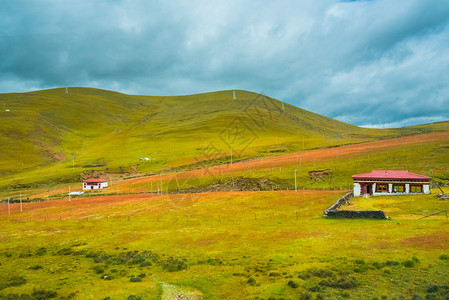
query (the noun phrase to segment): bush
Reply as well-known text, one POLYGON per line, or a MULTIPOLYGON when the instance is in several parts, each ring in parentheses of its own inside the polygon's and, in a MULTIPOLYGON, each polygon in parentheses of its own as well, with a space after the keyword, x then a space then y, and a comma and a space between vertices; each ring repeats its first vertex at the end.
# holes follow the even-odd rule
POLYGON ((433 293, 438 292, 438 286, 436 285, 429 285, 426 291, 428 293, 433 293))
POLYGON ((326 286, 335 288, 346 289, 350 289, 354 288, 358 286, 358 284, 355 278, 351 277, 341 277, 341 278, 330 281, 324 280, 319 283, 320 286, 326 286))
POLYGON ((59 255, 71 255, 73 252, 74 251, 70 248, 62 248, 64 249, 60 249, 57 253, 59 255))
POLYGON ((382 269, 385 265, 385 263, 374 262, 372 265, 377 269, 382 269))
POLYGON ((146 275, 145 273, 142 273, 138 275, 139 278, 143 278, 147 276, 146 275))
POLYGON ((420 262, 420 261, 417 257, 413 256, 412 259, 412 260, 415 264, 419 264, 420 262))
POLYGON ((252 277, 251 277, 247 280, 247 284, 248 284, 252 286, 256 285, 256 280, 252 277))
POLYGON ((309 291, 314 292, 319 292, 323 289, 318 285, 316 285, 314 286, 310 288, 309 287, 309 291))
POLYGON ((142 282, 142 278, 138 277, 131 277, 130 280, 130 282, 142 282))
POLYGON ((104 280, 110 280, 114 279, 114 276, 110 275, 101 275, 100 278, 104 280))
POLYGON ((168 259, 163 262, 163 268, 168 271, 170 272, 174 272, 183 270, 187 269, 187 265, 185 261, 185 260, 174 259, 171 257, 168 258, 168 259))
POLYGON ((32 294, 30 295, 35 298, 31 298, 33 299, 38 299, 40 300, 54 298, 57 296, 57 292, 53 291, 39 290, 34 289, 32 294))
POLYGON ((104 271, 103 267, 102 267, 98 265, 94 267, 94 270, 96 274, 103 274, 104 272, 104 271))
POLYGON ((317 294, 316 296, 316 300, 323 300, 326 298, 321 294, 317 294))
POLYGON ((362 259, 358 259, 353 262, 356 264, 365 264, 365 261, 362 259))
POLYGON ((280 273, 276 272, 270 272, 269 275, 271 277, 279 277, 282 275, 280 273))
POLYGON ((415 266, 415 262, 412 260, 407 260, 403 262, 402 261, 402 265, 407 268, 413 267, 415 266))
POLYGON ((32 266, 28 269, 32 270, 35 270, 42 269, 42 266, 40 265, 34 265, 36 266, 32 266))
POLYGON ((38 249, 35 254, 37 256, 42 256, 46 254, 47 252, 46 248, 42 247, 38 249))
POLYGON ((312 300, 313 297, 311 296, 313 295, 307 292, 303 294, 302 293, 299 299, 302 300, 312 300))
POLYGON ((289 287, 294 288, 298 288, 299 284, 294 281, 290 280, 287 284, 289 287))
POLYGON ((141 297, 135 296, 136 295, 131 295, 129 296, 128 296, 127 300, 141 300, 141 297))
POLYGON ((449 260, 449 256, 445 254, 443 254, 439 256, 439 259, 442 260, 449 260))
POLYGON ((332 277, 334 275, 332 271, 327 270, 323 269, 316 269, 318 270, 314 270, 311 272, 313 276, 315 276, 321 278, 332 277))
POLYGON ((7 283, 1 286, 0 285, 0 290, 4 288, 6 288, 12 286, 19 286, 27 283, 27 281, 24 277, 20 276, 12 276, 7 282, 7 283))
POLYGON ((395 261, 391 261, 387 260, 385 264, 388 266, 396 266, 400 264, 399 262, 395 261))

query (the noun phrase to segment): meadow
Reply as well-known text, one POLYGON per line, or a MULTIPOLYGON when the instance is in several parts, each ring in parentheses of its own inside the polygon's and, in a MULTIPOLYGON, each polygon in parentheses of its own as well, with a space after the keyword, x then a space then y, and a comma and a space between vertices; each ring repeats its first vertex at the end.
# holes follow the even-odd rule
POLYGON ((373 200, 374 206, 385 210, 392 220, 340 220, 323 218, 321 213, 343 194, 339 191, 293 191, 269 192, 230 192, 152 196, 147 194, 135 195, 103 196, 24 204, 22 214, 17 203, 12 206, 12 214, 8 218, 5 204, 0 207, 2 233, 0 249, 0 262, 3 271, 0 276, 1 299, 13 299, 23 294, 31 295, 39 293, 66 299, 174 299, 179 294, 191 299, 332 299, 344 298, 365 299, 423 299, 428 295, 441 299, 449 290, 447 278, 449 247, 448 221, 444 214, 418 219, 428 213, 449 208, 448 203, 430 195, 400 197, 356 198, 352 200, 352 207, 366 207, 367 200, 373 200))

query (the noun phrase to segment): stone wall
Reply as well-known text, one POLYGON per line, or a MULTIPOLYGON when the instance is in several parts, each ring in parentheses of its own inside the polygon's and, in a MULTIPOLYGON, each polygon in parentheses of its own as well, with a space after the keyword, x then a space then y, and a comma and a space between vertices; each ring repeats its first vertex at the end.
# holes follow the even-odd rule
POLYGON ((368 210, 362 211, 340 210, 338 209, 344 204, 346 204, 353 195, 352 193, 346 193, 343 197, 339 199, 330 207, 324 211, 324 217, 331 218, 338 218, 357 219, 361 218, 372 219, 387 219, 383 211, 372 211, 368 210))
POLYGON ((373 211, 369 210, 361 211, 339 210, 330 210, 332 211, 327 211, 327 212, 326 216, 330 218, 338 218, 357 219, 361 218, 370 219, 387 219, 384 212, 379 210, 380 211, 373 211))

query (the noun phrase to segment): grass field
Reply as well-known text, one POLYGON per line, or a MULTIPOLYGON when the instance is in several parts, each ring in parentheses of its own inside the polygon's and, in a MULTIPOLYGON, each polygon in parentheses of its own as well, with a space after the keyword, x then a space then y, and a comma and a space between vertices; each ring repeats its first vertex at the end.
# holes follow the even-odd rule
POLYGON ((366 129, 346 124, 293 107, 271 98, 245 91, 237 91, 237 100, 232 100, 232 91, 173 97, 133 96, 95 89, 69 88, 69 95, 58 89, 19 94, 0 94, 1 99, 11 112, 1 112, 0 143, 0 270, 0 299, 379 299, 449 299, 449 222, 446 215, 449 203, 435 197, 436 189, 429 195, 354 198, 343 209, 383 209, 392 220, 351 220, 322 218, 323 212, 352 187, 351 175, 378 169, 403 169, 433 177, 433 184, 447 185, 449 178, 449 121, 397 129, 366 129), (72 191, 81 190, 81 178, 100 177, 110 180, 110 186, 102 191, 68 199, 66 195, 70 184, 72 191), (321 176, 310 172, 332 170, 321 176), (5 198, 13 199, 12 205, 6 205, 5 198), (17 201, 21 195, 24 202, 21 206, 17 201), (150 161, 138 161, 142 157, 149 157, 150 161), (298 191, 295 193, 295 171, 298 191), (438 211, 444 212, 420 219, 438 211), (157 194, 162 185, 163 195, 157 194))
MULTIPOLYGON (((130 195, 84 198, 24 204, 22 214, 15 203, 8 219, 5 204, 0 207, 2 235, 0 249, 0 262, 3 271, 0 276, 0 294, 4 299, 7 295, 57 292, 58 297, 81 299, 125 299, 131 295, 145 299, 176 299, 168 295, 180 293, 194 299, 294 299, 379 298, 408 299, 435 295, 439 300, 448 288, 449 223, 444 214, 418 220, 422 215, 441 209, 449 209, 448 203, 429 195, 371 198, 375 207, 384 209, 393 220, 335 220, 322 218, 322 211, 333 203, 343 192, 337 191, 293 191, 287 192, 243 192, 172 195, 168 196, 130 195)), ((353 207, 370 207, 362 197, 353 200, 353 207)))

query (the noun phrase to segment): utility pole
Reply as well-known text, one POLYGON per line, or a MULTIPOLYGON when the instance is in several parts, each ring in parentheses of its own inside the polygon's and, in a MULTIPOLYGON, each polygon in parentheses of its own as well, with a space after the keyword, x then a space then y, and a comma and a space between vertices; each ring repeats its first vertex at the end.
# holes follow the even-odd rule
POLYGON ((162 177, 162 176, 160 173, 160 193, 162 196, 163 192, 162 177))
POLYGON ((233 163, 233 158, 232 145, 230 147, 231 161, 231 168, 233 163))
POLYGON ((295 168, 294 172, 295 184, 295 192, 297 192, 297 179, 296 174, 297 170, 295 168))

